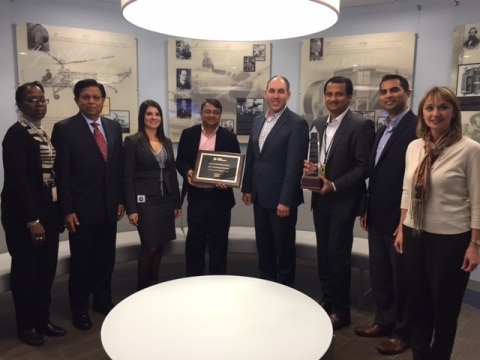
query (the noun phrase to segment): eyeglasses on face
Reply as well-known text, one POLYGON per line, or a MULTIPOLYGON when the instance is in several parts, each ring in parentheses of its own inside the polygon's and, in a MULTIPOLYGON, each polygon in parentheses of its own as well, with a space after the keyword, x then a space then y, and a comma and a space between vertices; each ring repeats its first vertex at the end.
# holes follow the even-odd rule
POLYGON ((24 102, 31 105, 41 104, 42 105, 47 104, 49 103, 49 99, 41 98, 28 98, 30 99, 25 99, 24 102))
POLYGON ((221 114, 221 112, 217 110, 212 111, 210 110, 205 110, 202 112, 206 115, 211 116, 209 115, 220 116, 221 114))

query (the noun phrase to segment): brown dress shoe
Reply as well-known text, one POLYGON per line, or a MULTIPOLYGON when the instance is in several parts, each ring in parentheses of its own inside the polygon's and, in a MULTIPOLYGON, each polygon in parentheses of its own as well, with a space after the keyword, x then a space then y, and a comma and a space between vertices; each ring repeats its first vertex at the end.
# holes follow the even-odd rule
POLYGON ((385 328, 380 326, 380 325, 374 323, 369 325, 358 326, 355 328, 355 332, 358 336, 365 337, 379 337, 388 335, 391 333, 385 328))
POLYGON ((376 347, 379 352, 385 355, 392 355, 399 354, 403 352, 410 347, 410 344, 407 342, 395 337, 390 337, 381 341, 376 347))
POLYGON ((350 315, 345 315, 334 313, 330 314, 330 319, 332 323, 333 330, 335 331, 340 329, 351 324, 351 319, 350 315))

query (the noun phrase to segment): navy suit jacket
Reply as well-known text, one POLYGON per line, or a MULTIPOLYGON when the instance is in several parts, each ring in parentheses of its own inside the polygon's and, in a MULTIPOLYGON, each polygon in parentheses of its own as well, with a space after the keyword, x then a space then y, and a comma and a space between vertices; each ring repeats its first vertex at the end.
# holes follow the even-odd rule
MULTIPOLYGON (((126 137, 124 143, 124 183, 126 207, 127 214, 138 213, 137 204, 137 195, 159 195, 161 190, 159 183, 160 179, 160 167, 147 142, 143 142, 139 141, 139 133, 126 137)), ((170 139, 166 138, 161 142, 165 148, 167 153, 167 157, 163 171, 164 191, 168 194, 173 195, 175 209, 181 209, 181 205, 178 181, 173 149, 170 139)))
MULTIPOLYGON (((199 148, 202 126, 200 125, 195 125, 182 131, 179 142, 177 152, 176 166, 178 171, 183 178, 182 195, 182 203, 188 192, 188 201, 214 201, 219 205, 229 208, 231 208, 235 205, 235 201, 232 188, 224 190, 215 188, 208 192, 198 188, 190 186, 187 179, 188 170, 194 170, 199 148)), ((224 152, 240 153, 240 148, 236 134, 233 133, 222 127, 218 127, 216 136, 215 151, 224 152)))
POLYGON ((259 136, 265 120, 265 114, 257 116, 253 122, 247 150, 242 192, 251 194, 253 203, 257 202, 265 208, 276 209, 279 203, 291 207, 296 207, 303 202, 303 193, 301 187, 301 179, 303 171, 303 160, 307 157, 308 139, 308 124, 302 117, 286 108, 268 135, 261 151, 259 145, 259 136))
POLYGON ((59 204, 63 216, 73 213, 75 212, 81 224, 91 225, 101 223, 106 220, 117 221, 118 205, 123 203, 123 166, 122 133, 120 125, 112 120, 102 117, 101 120, 108 145, 108 157, 106 163, 104 160, 87 122, 81 113, 58 122, 53 126, 52 141, 57 151, 55 170, 57 175, 59 204))
MULTIPOLYGON (((312 205, 317 209, 342 220, 346 220, 352 217, 363 215, 365 207, 366 195, 366 186, 365 181, 368 175, 368 166, 370 154, 375 134, 374 125, 372 121, 355 114, 348 110, 337 130, 331 144, 326 163, 326 178, 334 183, 337 191, 322 195, 312 192, 312 205)), ((319 138, 323 141, 328 116, 323 116, 313 122, 319 134, 319 138)), ((324 149, 322 143, 320 148, 324 149)))
POLYGON ((408 145, 417 138, 416 133, 416 128, 418 120, 416 115, 410 110, 404 116, 394 130, 385 146, 376 166, 375 160, 378 144, 384 132, 386 127, 382 126, 378 131, 370 158, 369 169, 368 207, 367 220, 368 227, 373 229, 380 235, 392 235, 399 224, 400 216, 400 207, 405 167, 405 156, 408 145))

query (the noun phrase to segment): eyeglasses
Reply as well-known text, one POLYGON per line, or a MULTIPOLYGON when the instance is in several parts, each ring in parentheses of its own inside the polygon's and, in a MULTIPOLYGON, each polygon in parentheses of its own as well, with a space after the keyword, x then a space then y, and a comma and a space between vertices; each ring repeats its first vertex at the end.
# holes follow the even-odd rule
POLYGON ((212 115, 216 116, 220 116, 221 114, 221 112, 217 110, 212 111, 210 110, 204 110, 203 113, 208 116, 212 115))
POLYGON ((41 98, 31 98, 29 99, 25 99, 24 102, 28 104, 33 105, 39 104, 44 105, 49 103, 49 99, 41 98))

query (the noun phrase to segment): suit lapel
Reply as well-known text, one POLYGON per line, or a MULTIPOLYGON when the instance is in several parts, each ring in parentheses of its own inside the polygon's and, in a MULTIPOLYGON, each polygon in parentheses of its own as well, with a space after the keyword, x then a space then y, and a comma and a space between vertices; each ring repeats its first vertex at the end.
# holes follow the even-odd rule
POLYGON ((383 124, 377 132, 374 143, 373 148, 371 149, 375 150, 371 152, 371 154, 369 162, 369 169, 370 173, 372 173, 375 166, 375 161, 377 148, 380 140, 383 135, 384 132, 386 128, 385 124, 384 126, 383 124))
POLYGON ((81 113, 79 113, 76 118, 77 124, 77 128, 78 132, 85 140, 86 144, 88 144, 88 146, 92 147, 92 150, 96 151, 100 157, 102 157, 101 153, 95 140, 93 136, 92 130, 89 128, 91 127, 87 121, 85 119, 81 113))
POLYGON ((339 142, 339 141, 346 130, 350 125, 351 120, 351 116, 352 114, 350 110, 348 110, 341 122, 338 128, 333 137, 330 149, 328 152, 328 157, 326 160, 326 164, 335 151, 335 150, 339 142))
POLYGON ((395 142, 406 129, 411 119, 410 112, 407 112, 396 127, 387 142, 377 163, 378 164, 389 150, 395 142))
POLYGON ((289 116, 288 109, 288 107, 282 114, 273 127, 270 131, 265 141, 263 146, 262 151, 263 152, 278 132, 285 124, 288 120, 289 116))

